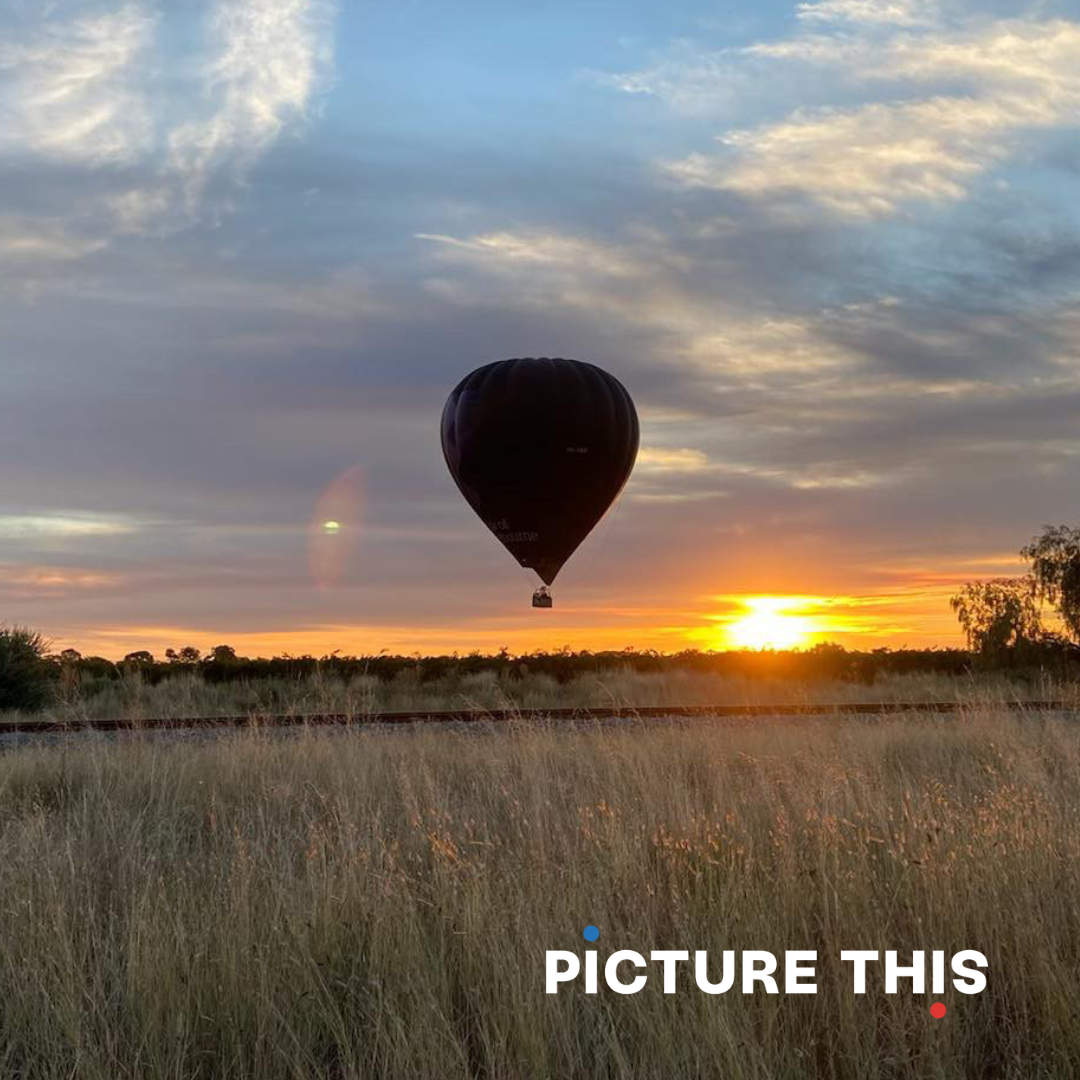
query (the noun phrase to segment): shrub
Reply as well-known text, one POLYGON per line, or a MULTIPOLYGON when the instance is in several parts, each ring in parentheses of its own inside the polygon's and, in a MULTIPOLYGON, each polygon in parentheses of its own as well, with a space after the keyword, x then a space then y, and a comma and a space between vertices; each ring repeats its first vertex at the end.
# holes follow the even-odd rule
POLYGON ((25 627, 13 626, 0 626, 0 710, 34 710, 42 707, 49 698, 53 673, 52 665, 45 659, 47 643, 40 634, 25 627))

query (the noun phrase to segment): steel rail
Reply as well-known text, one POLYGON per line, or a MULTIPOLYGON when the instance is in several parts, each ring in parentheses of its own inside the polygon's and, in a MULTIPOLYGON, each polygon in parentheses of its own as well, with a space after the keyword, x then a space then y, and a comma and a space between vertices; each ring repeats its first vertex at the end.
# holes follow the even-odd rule
POLYGON ((782 703, 772 704, 639 706, 470 710, 413 710, 365 713, 255 714, 207 717, 106 718, 96 719, 0 721, 0 737, 6 734, 45 734, 196 729, 376 726, 421 723, 500 723, 543 720, 574 721, 625 719, 696 718, 706 719, 844 715, 884 715, 906 713, 951 714, 987 708, 1023 711, 1080 713, 1080 703, 1052 701, 971 702, 941 701, 933 702, 849 702, 825 704, 782 703))

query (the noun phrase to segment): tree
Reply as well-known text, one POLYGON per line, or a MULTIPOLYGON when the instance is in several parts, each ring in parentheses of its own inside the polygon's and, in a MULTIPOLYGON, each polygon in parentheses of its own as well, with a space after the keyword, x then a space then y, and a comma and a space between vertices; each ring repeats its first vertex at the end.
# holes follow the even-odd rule
POLYGON ((1065 627, 1075 642, 1080 639, 1080 529, 1061 525, 1044 527, 1043 531, 1021 550, 1021 556, 1031 564, 1031 574, 1037 597, 1044 600, 1057 610, 1065 627))
POLYGON ((88 656, 80 659, 76 667, 81 674, 92 679, 112 679, 117 677, 118 673, 117 665, 105 658, 98 656, 88 656))
POLYGON ((194 664, 198 662, 201 656, 201 652, 197 647, 190 646, 185 646, 178 650, 166 649, 165 654, 166 658, 170 663, 185 664, 194 664))
POLYGON ((143 665, 151 665, 155 662, 152 653, 146 650, 138 650, 125 655, 122 662, 123 664, 132 666, 143 665))
POLYGON ((29 711, 41 708, 48 700, 51 688, 53 669, 46 659, 48 644, 40 634, 25 627, 13 626, 0 626, 0 710, 17 709, 29 711))
POLYGON ((73 648, 65 648, 59 655, 61 661, 66 665, 74 664, 82 660, 82 654, 77 650, 73 648))
POLYGON ((1030 577, 1000 578, 966 584, 950 602, 966 635, 969 646, 984 661, 996 663, 1041 641, 1042 631, 1034 580, 1030 577))
POLYGON ((211 651, 210 658, 217 663, 226 663, 236 661, 237 657, 235 649, 228 645, 217 645, 211 651))

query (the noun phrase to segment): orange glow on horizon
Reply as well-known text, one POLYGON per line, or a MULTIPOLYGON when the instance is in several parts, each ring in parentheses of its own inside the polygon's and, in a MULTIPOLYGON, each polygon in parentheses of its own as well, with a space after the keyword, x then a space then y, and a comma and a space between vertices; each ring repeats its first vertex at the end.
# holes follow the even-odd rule
POLYGON ((691 647, 703 650, 808 648, 829 641, 857 651, 879 647, 960 647, 964 643, 948 603, 949 588, 902 590, 858 596, 703 596, 686 605, 660 608, 574 605, 561 596, 556 601, 557 622, 541 622, 520 607, 505 615, 465 618, 446 623, 408 624, 323 622, 268 626, 264 629, 199 625, 44 626, 56 649, 72 646, 83 652, 118 659, 131 650, 148 649, 158 655, 166 648, 192 644, 205 650, 224 641, 246 656, 351 654, 372 656, 382 650, 403 655, 441 655, 477 651, 494 654, 505 645, 514 655, 567 648, 600 652, 632 648, 672 653, 691 647))
MULTIPOLYGON (((56 648, 75 647, 85 654, 119 659, 128 652, 146 648, 159 656, 166 647, 196 646, 205 650, 225 642, 247 656, 393 653, 435 655, 476 651, 493 654, 504 646, 517 655, 563 648, 600 652, 633 649, 675 653, 685 649, 713 650, 810 648, 826 641, 851 649, 961 647, 964 639, 948 602, 968 568, 911 566, 875 568, 865 590, 845 594, 827 592, 723 593, 668 587, 612 605, 609 589, 587 589, 571 583, 556 592, 555 618, 537 619, 519 593, 508 591, 504 607, 476 610, 474 605, 423 622, 357 621, 322 617, 291 620, 285 614, 253 619, 238 617, 171 623, 98 622, 93 616, 65 622, 36 622, 56 648)), ((355 566, 353 543, 360 526, 359 514, 338 516, 342 502, 358 509, 360 500, 337 499, 333 512, 314 515, 312 531, 319 539, 315 550, 327 556, 325 569, 340 572, 355 566), (337 561, 348 547, 349 561, 337 561)))

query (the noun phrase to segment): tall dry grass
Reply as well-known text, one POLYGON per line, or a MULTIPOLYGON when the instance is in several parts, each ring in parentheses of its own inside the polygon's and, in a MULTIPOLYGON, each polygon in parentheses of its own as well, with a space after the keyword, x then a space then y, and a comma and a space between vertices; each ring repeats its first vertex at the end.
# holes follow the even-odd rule
POLYGON ((1080 729, 1066 720, 978 711, 960 717, 601 727, 571 730, 532 726, 462 731, 419 730, 273 737, 252 732, 204 742, 131 742, 7 752, 0 760, 0 1076, 29 1078, 347 1077, 394 1078, 643 1077, 805 1078, 1074 1078, 1080 1071, 1080 729), (544 994, 544 950, 586 948, 580 930, 598 925, 602 955, 617 948, 760 949, 818 949, 817 996, 703 996, 684 973, 681 993, 663 996, 656 973, 637 996, 544 994), (975 998, 946 992, 947 1019, 931 1020, 928 997, 888 996, 875 976, 865 997, 855 997, 838 953, 853 948, 980 950, 989 958, 988 989, 975 998))
POLYGON ((928 673, 884 675, 869 683, 828 679, 810 681, 704 673, 683 669, 644 673, 623 668, 581 675, 561 683, 548 674, 502 675, 493 670, 421 680, 414 670, 405 670, 389 681, 366 675, 345 678, 321 673, 297 680, 266 678, 224 683, 207 682, 197 673, 179 674, 153 685, 131 670, 118 680, 63 681, 57 696, 43 714, 0 713, 2 720, 44 715, 64 720, 297 713, 348 713, 362 715, 380 711, 682 705, 746 703, 814 702, 818 703, 976 700, 983 703, 1036 699, 1080 700, 1077 684, 1057 682, 1047 676, 1023 677, 981 673, 964 678, 928 673))

